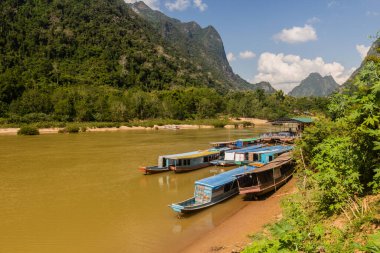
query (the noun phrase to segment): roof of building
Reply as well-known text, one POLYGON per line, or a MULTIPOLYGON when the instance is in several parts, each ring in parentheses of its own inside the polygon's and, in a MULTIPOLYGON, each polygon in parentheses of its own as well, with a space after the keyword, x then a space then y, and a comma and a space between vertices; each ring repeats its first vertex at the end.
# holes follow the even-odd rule
POLYGON ((312 118, 304 117, 294 117, 292 118, 281 118, 274 120, 270 121, 271 124, 277 124, 292 123, 296 123, 301 124, 299 123, 309 124, 313 122, 313 120, 312 118))
POLYGON ((234 181, 236 179, 235 176, 236 175, 251 171, 252 171, 257 168, 253 166, 244 166, 222 173, 218 174, 214 176, 202 179, 195 182, 195 184, 198 184, 206 186, 213 188, 215 188, 234 181))

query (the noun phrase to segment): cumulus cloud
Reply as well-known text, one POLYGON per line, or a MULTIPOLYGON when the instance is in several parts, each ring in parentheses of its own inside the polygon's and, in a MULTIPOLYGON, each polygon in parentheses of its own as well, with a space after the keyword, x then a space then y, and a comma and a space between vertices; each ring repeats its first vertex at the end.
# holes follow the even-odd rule
POLYGON ((296 86, 312 72, 319 72, 322 76, 331 74, 337 83, 341 84, 348 79, 348 78, 354 70, 354 68, 346 70, 344 66, 337 62, 327 63, 320 56, 313 59, 302 58, 298 55, 272 54, 274 53, 265 52, 260 55, 258 63, 258 73, 251 82, 269 81, 275 89, 281 89, 287 93, 296 86))
POLYGON ((247 50, 243 52, 240 52, 239 55, 242 60, 243 59, 251 59, 255 57, 256 55, 254 52, 247 50))
POLYGON ((314 28, 310 25, 307 24, 303 27, 298 27, 296 26, 289 29, 284 29, 279 33, 275 35, 274 34, 274 39, 278 41, 280 41, 292 44, 299 43, 303 43, 309 41, 313 41, 317 40, 317 34, 314 28))
POLYGON ((190 5, 190 0, 177 0, 173 2, 166 2, 165 4, 166 8, 167 8, 171 11, 183 11, 187 9, 190 5))
POLYGON ((368 52, 370 48, 370 46, 368 46, 366 47, 365 45, 359 44, 361 45, 356 45, 356 49, 360 55, 363 60, 367 55, 368 52))
POLYGON ((208 4, 203 3, 202 0, 194 0, 193 3, 194 1, 194 6, 200 10, 202 12, 206 10, 208 6, 206 5, 208 4))
MULTIPOLYGON (((142 1, 152 9, 157 10, 159 10, 159 0, 142 0, 142 1)), ((127 3, 133 3, 141 1, 141 0, 123 0, 127 3)))
POLYGON ((230 51, 227 55, 227 60, 230 62, 237 60, 236 59, 235 55, 231 52, 230 51))

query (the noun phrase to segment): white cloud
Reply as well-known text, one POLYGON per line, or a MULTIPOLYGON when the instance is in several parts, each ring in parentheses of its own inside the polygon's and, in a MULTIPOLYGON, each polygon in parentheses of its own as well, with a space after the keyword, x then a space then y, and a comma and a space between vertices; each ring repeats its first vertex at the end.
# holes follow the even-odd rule
POLYGON ((315 30, 312 26, 306 24, 304 27, 295 27, 288 29, 284 29, 279 33, 275 35, 274 34, 274 39, 278 41, 280 41, 292 44, 298 43, 302 43, 304 42, 317 40, 317 34, 315 30))
POLYGON ((166 2, 165 5, 170 11, 183 11, 187 9, 190 5, 190 0, 176 0, 173 2, 166 2))
POLYGON ((314 24, 321 22, 321 20, 320 19, 316 17, 311 17, 313 18, 309 18, 306 23, 311 25, 314 24))
POLYGON ((338 1, 334 0, 333 0, 329 2, 328 1, 327 7, 330 8, 337 6, 341 5, 340 4, 338 1))
POLYGON ((363 60, 367 55, 368 52, 370 48, 370 46, 367 47, 363 45, 356 45, 356 49, 360 55, 363 60))
POLYGON ((194 1, 194 6, 200 10, 202 12, 206 10, 208 6, 206 5, 208 4, 203 3, 202 0, 194 0, 193 3, 194 1))
POLYGON ((269 81, 275 89, 281 89, 285 92, 288 92, 297 85, 311 73, 316 72, 320 73, 322 76, 327 75, 332 75, 336 82, 341 84, 348 79, 348 78, 355 69, 345 69, 345 67, 339 63, 335 62, 329 63, 325 63, 321 57, 317 57, 314 59, 310 59, 302 58, 297 55, 293 55, 275 54, 266 52, 261 54, 258 63, 258 73, 251 82, 269 81))
POLYGON ((236 58, 232 52, 229 52, 227 55, 227 59, 230 63, 231 62, 236 60, 236 58))
POLYGON ((255 57, 256 55, 254 52, 247 50, 243 52, 240 52, 239 55, 242 60, 243 59, 251 59, 255 57))
POLYGON ((380 15, 379 12, 371 11, 367 11, 366 14, 366 16, 371 17, 376 17, 380 15))
MULTIPOLYGON (((142 1, 152 9, 157 10, 159 10, 159 4, 160 6, 159 0, 142 0, 142 1)), ((123 0, 127 3, 133 3, 141 1, 141 0, 123 0)))

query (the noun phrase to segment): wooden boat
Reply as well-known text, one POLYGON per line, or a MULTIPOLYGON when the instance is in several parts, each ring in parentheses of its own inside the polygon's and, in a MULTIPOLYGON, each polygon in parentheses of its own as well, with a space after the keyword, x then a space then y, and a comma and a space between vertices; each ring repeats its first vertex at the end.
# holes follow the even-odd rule
POLYGON ((245 148, 237 149, 236 149, 225 151, 224 159, 212 161, 211 163, 214 165, 219 166, 225 166, 223 167, 231 166, 235 166, 236 164, 237 154, 246 154, 246 153, 254 151, 260 148, 264 147, 264 145, 262 144, 259 144, 251 146, 245 148))
POLYGON ((289 151, 293 149, 293 146, 285 145, 276 145, 274 146, 265 146, 261 148, 253 150, 247 150, 243 152, 239 151, 236 152, 235 157, 235 164, 239 165, 255 163, 257 165, 259 163, 263 165, 273 160, 280 155, 289 151))
POLYGON ((284 131, 285 132, 275 132, 262 134, 260 137, 261 141, 267 143, 283 142, 286 143, 294 143, 294 141, 297 137, 297 135, 296 134, 292 132, 288 132, 284 131))
POLYGON ((220 156, 221 152, 225 152, 224 151, 223 149, 211 149, 209 150, 199 151, 193 154, 181 154, 176 156, 172 156, 168 158, 168 160, 170 164, 169 168, 175 172, 177 173, 190 171, 210 166, 211 165, 211 161, 218 159, 220 156))
POLYGON ((287 182, 288 179, 292 176, 294 169, 292 156, 292 152, 288 152, 281 155, 272 161, 265 165, 252 171, 236 175, 237 180, 240 194, 251 194, 255 196, 259 196, 268 192, 275 190, 287 182))
POLYGON ((139 170, 143 172, 146 175, 159 173, 169 171, 171 170, 167 167, 151 166, 147 166, 145 167, 140 167, 139 170))
POLYGON ((217 175, 199 180, 195 182, 194 197, 181 202, 169 205, 174 211, 182 214, 196 212, 219 203, 236 195, 238 195, 238 186, 237 181, 235 176, 242 173, 254 170, 256 168, 252 166, 243 166, 217 175))
POLYGON ((170 161, 170 158, 173 157, 180 156, 191 155, 199 153, 199 151, 191 151, 193 152, 188 152, 179 154, 163 155, 159 156, 158 159, 158 165, 156 166, 148 166, 140 167, 139 170, 141 171, 146 175, 154 174, 163 172, 170 171, 170 166, 175 164, 170 161))

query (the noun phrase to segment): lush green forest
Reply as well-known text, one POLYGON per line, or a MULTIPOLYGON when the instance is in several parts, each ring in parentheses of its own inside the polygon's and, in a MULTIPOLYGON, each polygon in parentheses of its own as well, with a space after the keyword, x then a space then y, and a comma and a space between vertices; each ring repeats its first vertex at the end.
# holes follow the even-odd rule
POLYGON ((16 99, 9 104, 2 102, 1 113, 3 123, 30 123, 43 121, 80 122, 98 121, 103 122, 125 122, 135 119, 178 119, 176 120, 214 118, 227 115, 238 117, 254 117, 270 119, 280 117, 297 112, 319 112, 325 109, 327 98, 295 98, 285 95, 280 91, 273 94, 265 94, 263 90, 250 91, 244 92, 232 91, 222 95, 212 88, 199 88, 193 87, 161 91, 145 92, 137 88, 125 90, 106 86, 66 86, 47 89, 27 89, 16 99))
POLYGON ((197 65, 165 42, 148 23, 135 14, 122 0, 105 0, 83 1, 65 0, 61 1, 39 0, 7 0, 0 2, 0 95, 0 118, 2 123, 27 123, 47 121, 73 122, 98 121, 124 122, 134 119, 149 119, 160 118, 181 120, 186 119, 213 118, 222 115, 270 118, 283 116, 298 111, 322 111, 326 103, 324 99, 295 99, 284 95, 280 92, 269 95, 261 91, 241 92, 227 89, 217 76, 198 69, 197 65))
POLYGON ((282 220, 273 225, 268 226, 265 232, 254 236, 252 244, 243 252, 380 252, 380 176, 380 61, 373 61, 373 55, 367 59, 351 83, 350 89, 343 94, 337 94, 331 97, 328 109, 330 117, 319 121, 312 127, 306 128, 301 141, 297 144, 296 153, 298 168, 298 193, 287 198, 284 203, 284 216, 282 220))

